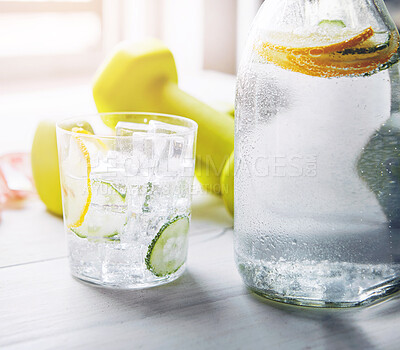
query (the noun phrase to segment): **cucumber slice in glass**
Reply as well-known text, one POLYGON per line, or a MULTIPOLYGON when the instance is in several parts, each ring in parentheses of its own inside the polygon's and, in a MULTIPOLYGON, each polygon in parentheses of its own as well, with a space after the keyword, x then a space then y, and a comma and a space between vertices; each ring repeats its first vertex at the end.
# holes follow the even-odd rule
POLYGON ((97 209, 93 209, 88 212, 82 225, 76 228, 70 228, 71 231, 81 238, 93 239, 97 239, 110 238, 122 233, 123 229, 127 222, 125 214, 111 212, 105 213, 102 211, 97 209))
POLYGON ((158 233, 149 246, 145 261, 147 267, 155 275, 159 277, 163 277, 171 274, 175 272, 185 263, 187 255, 189 224, 189 218, 186 216, 177 216, 162 226, 158 233))
POLYGON ((102 180, 92 180, 92 203, 99 205, 124 205, 126 196, 126 186, 119 186, 116 184, 102 180))
POLYGON ((70 230, 81 238, 95 239, 110 238, 122 233, 127 221, 126 207, 125 200, 126 194, 123 188, 117 188, 114 184, 104 181, 94 180, 91 185, 92 189, 92 200, 88 211, 82 224, 78 227, 71 227, 70 230))

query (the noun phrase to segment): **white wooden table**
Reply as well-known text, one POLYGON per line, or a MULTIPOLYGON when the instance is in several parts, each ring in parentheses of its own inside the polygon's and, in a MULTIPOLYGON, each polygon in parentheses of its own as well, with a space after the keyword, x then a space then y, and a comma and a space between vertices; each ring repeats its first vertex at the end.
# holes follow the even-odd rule
POLYGON ((187 270, 183 277, 168 285, 140 291, 116 291, 98 288, 80 282, 70 277, 62 221, 48 213, 39 201, 30 201, 23 210, 5 211, 0 229, 0 349, 237 349, 398 349, 400 341, 400 297, 371 307, 348 310, 327 310, 293 307, 266 301, 248 291, 243 285, 235 268, 233 257, 231 219, 226 213, 220 200, 211 196, 204 195, 195 198, 187 270))
MULTIPOLYGON (((5 211, 0 226, 0 349, 193 349, 362 349, 400 349, 400 296, 367 308, 330 310, 295 307, 267 301, 249 292, 242 283, 234 264, 232 242, 232 220, 226 212, 220 199, 212 196, 202 194, 194 198, 188 265, 186 273, 178 280, 166 286, 137 291, 116 291, 98 288, 81 283, 70 277, 62 221, 48 213, 38 200, 30 200, 22 209, 5 211)), ((6 133, 3 129, 0 145, 9 145, 5 140, 6 133)), ((0 106, 0 117, 4 118, 6 111, 1 110, 0 106)))

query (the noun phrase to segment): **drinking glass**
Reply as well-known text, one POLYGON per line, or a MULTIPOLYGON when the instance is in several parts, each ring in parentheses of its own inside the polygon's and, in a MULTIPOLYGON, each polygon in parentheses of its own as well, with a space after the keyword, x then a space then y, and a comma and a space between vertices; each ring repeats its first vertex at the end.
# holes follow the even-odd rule
POLYGON ((57 135, 65 230, 68 242, 71 273, 76 278, 99 285, 117 288, 140 288, 159 285, 176 279, 184 272, 188 246, 188 238, 191 210, 191 191, 194 173, 197 124, 189 119, 176 116, 148 113, 108 113, 61 121, 57 126, 57 135))

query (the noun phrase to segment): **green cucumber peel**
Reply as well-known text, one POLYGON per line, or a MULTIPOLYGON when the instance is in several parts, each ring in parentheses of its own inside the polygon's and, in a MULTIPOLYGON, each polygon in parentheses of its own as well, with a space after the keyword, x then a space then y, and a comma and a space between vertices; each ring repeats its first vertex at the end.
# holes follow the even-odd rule
POLYGON ((186 261, 189 225, 189 217, 185 215, 180 215, 170 220, 162 226, 150 244, 148 250, 145 260, 146 268, 158 277, 164 277, 172 274, 179 270, 186 261), (175 255, 172 260, 171 255, 175 255))

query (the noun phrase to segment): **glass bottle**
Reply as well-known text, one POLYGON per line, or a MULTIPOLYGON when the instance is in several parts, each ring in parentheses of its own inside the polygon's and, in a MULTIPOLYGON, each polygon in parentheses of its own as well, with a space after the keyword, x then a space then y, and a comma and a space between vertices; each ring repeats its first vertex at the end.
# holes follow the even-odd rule
POLYGON ((400 289, 400 113, 399 34, 382 0, 267 0, 260 9, 252 28, 238 74, 235 127, 235 257, 238 269, 246 285, 256 292, 268 298, 293 304, 324 307, 345 307, 371 303, 400 289))

